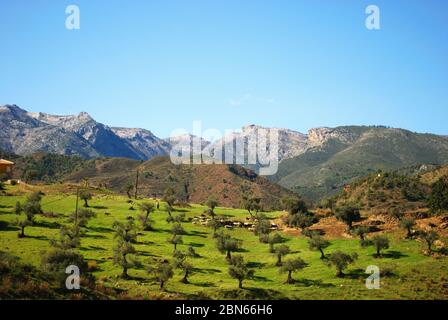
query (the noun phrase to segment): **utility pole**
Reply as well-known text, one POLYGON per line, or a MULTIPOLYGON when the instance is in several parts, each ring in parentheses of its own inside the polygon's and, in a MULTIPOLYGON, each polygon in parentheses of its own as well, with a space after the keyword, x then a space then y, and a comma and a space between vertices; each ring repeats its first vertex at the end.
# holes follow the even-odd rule
POLYGON ((139 171, 137 168, 136 174, 135 189, 135 200, 137 200, 138 187, 139 171))
POLYGON ((76 197, 76 201, 75 216, 75 226, 77 225, 78 215, 78 209, 79 193, 79 186, 77 186, 76 197))

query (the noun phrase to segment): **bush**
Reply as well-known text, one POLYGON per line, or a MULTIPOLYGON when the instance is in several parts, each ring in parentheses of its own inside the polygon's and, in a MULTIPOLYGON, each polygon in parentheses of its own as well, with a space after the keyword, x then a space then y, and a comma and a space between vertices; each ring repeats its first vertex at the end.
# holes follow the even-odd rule
POLYGON ((77 266, 80 270, 80 274, 86 275, 88 270, 88 265, 81 254, 71 250, 59 249, 55 249, 45 253, 42 257, 41 262, 41 266, 43 270, 54 275, 55 279, 59 280, 62 286, 63 284, 64 286, 67 275, 65 271, 68 266, 73 265, 77 266))

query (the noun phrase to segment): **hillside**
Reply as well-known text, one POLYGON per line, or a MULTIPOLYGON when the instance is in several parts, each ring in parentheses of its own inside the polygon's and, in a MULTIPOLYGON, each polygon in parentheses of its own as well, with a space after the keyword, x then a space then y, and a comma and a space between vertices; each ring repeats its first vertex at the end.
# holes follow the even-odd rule
POLYGON ((401 129, 381 127, 366 127, 353 126, 336 128, 329 131, 323 131, 318 137, 323 145, 308 149, 305 153, 291 159, 281 161, 277 175, 273 176, 272 180, 303 195, 308 198, 316 200, 326 196, 338 193, 345 185, 355 179, 372 173, 378 170, 393 170, 420 164, 443 164, 448 162, 448 141, 446 137, 429 134, 420 134, 401 129))
MULTIPOLYGON (((282 228, 278 231, 284 244, 291 250, 283 262, 300 257, 308 264, 305 268, 293 274, 294 284, 286 284, 287 274, 279 273, 278 256, 270 251, 268 244, 260 242, 259 236, 245 227, 235 227, 224 231, 233 239, 237 239, 242 247, 231 255, 242 255, 247 266, 255 272, 255 276, 244 280, 243 289, 238 289, 238 281, 230 276, 226 254, 219 251, 213 229, 194 221, 205 211, 206 207, 194 204, 185 208, 176 207, 175 215, 185 213, 185 219, 181 223, 183 230, 182 241, 176 248, 185 253, 193 249, 195 255, 188 256, 187 260, 194 268, 186 283, 182 282, 184 270, 174 269, 172 278, 165 283, 165 291, 160 290, 160 283, 153 274, 148 274, 149 267, 155 267, 164 260, 174 264, 173 245, 170 241, 173 225, 167 221, 167 215, 162 206, 151 214, 152 230, 142 230, 137 218, 139 211, 130 211, 127 196, 91 189, 95 196, 89 201, 90 209, 97 214, 89 220, 79 246, 72 250, 82 255, 90 270, 96 278, 97 290, 70 297, 70 293, 64 295, 47 276, 38 270, 42 269, 42 257, 52 249, 51 240, 60 238, 60 227, 70 226, 69 217, 75 208, 76 198, 75 190, 62 185, 35 186, 19 184, 7 187, 8 196, 0 196, 0 299, 33 298, 57 298, 97 299, 101 298, 136 299, 264 299, 362 299, 447 299, 446 275, 447 257, 444 253, 447 239, 445 234, 441 233, 441 240, 434 245, 432 254, 425 253, 426 244, 418 239, 405 239, 405 232, 397 228, 378 231, 390 239, 390 248, 382 250, 382 258, 377 257, 373 246, 361 247, 357 238, 353 236, 334 235, 329 232, 323 236, 331 243, 323 250, 327 256, 340 250, 348 254, 357 253, 358 259, 344 270, 344 276, 336 277, 336 268, 328 267, 318 251, 311 251, 307 240, 296 228, 294 233, 282 228), (116 247, 120 240, 114 227, 115 222, 126 223, 135 219, 137 238, 131 245, 136 250, 132 258, 140 261, 142 265, 131 265, 128 271, 129 277, 120 277, 123 267, 114 263, 116 247), (19 228, 13 224, 17 217, 14 211, 16 201, 24 201, 26 195, 41 189, 45 194, 42 200, 42 209, 45 214, 36 215, 34 225, 26 227, 25 238, 17 238, 19 228), (381 290, 367 290, 364 284, 366 277, 365 270, 368 265, 378 265, 381 269, 381 290), (2 254, 2 250, 30 267, 18 265, 2 254)), ((218 207, 214 210, 219 217, 234 222, 244 222, 249 217, 247 210, 218 207)), ((274 222, 279 221, 285 212, 274 211, 265 214, 274 222)), ((346 225, 330 216, 332 226, 346 231, 346 225)), ((150 199, 138 199, 136 203, 150 202, 150 199)), ((372 238, 376 233, 367 235, 372 238)))
POLYGON ((422 214, 428 210, 427 205, 427 199, 431 192, 431 188, 432 184, 441 178, 448 176, 448 165, 442 166, 428 166, 424 165, 420 166, 405 168, 398 170, 387 172, 379 171, 362 178, 356 180, 346 185, 343 191, 333 197, 336 205, 353 204, 366 211, 377 214, 388 213, 395 209, 405 212, 412 212, 422 214))
POLYGON ((346 186, 344 190, 338 195, 335 198, 337 205, 349 204, 353 204, 364 210, 377 214, 388 214, 395 208, 401 211, 426 211, 427 206, 425 201, 431 190, 430 186, 423 183, 419 180, 418 176, 409 176, 403 175, 397 172, 378 172, 355 181, 346 186))
MULTIPOLYGON (((402 129, 379 126, 344 126, 333 128, 323 127, 311 129, 305 134, 289 129, 277 128, 279 135, 278 152, 279 168, 276 174, 266 178, 313 201, 336 194, 347 184, 358 178, 365 176, 380 170, 396 170, 422 164, 430 166, 448 164, 448 137, 438 135, 417 133, 402 129)), ((53 115, 42 113, 30 113, 14 105, 0 106, 0 143, 4 151, 21 155, 31 155, 37 152, 51 153, 63 155, 74 155, 87 159, 110 157, 146 160, 159 156, 167 156, 174 145, 182 144, 191 145, 192 140, 190 135, 160 139, 149 130, 134 128, 109 127, 94 120, 89 114, 82 112, 77 115, 53 115)), ((246 155, 248 150, 254 150, 254 146, 249 146, 248 141, 256 139, 259 133, 275 129, 253 125, 243 126, 240 131, 233 132, 221 139, 210 143, 200 137, 203 151, 212 154, 220 151, 223 146, 233 148, 241 141, 246 155)), ((258 173, 258 164, 246 165, 246 167, 258 173)), ((270 141, 266 145, 267 150, 272 150, 272 145, 270 141)))
POLYGON ((12 158, 15 163, 14 178, 26 181, 27 182, 38 181, 46 183, 50 183, 61 182, 67 174, 69 174, 87 164, 87 162, 78 156, 69 156, 39 152, 28 156, 16 156, 12 158))
POLYGON ((138 191, 140 196, 160 197, 167 188, 171 188, 175 191, 177 198, 181 201, 197 203, 204 203, 211 194, 217 198, 220 205, 230 207, 238 207, 243 193, 261 197, 266 205, 278 206, 279 201, 283 196, 292 194, 291 192, 257 175, 252 171, 237 165, 173 165, 168 157, 157 157, 143 163, 135 160, 111 158, 92 160, 83 168, 67 176, 64 181, 71 182, 78 182, 88 177, 89 185, 103 186, 122 193, 127 183, 135 183, 137 168, 139 172, 139 184, 138 191))

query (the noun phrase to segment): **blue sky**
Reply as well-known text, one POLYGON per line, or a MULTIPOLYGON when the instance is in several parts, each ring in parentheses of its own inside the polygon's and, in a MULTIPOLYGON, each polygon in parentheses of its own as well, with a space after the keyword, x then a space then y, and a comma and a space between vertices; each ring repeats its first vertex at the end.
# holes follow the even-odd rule
POLYGON ((191 129, 193 120, 201 120, 204 128, 235 129, 247 124, 289 128, 305 132, 311 127, 353 124, 376 124, 407 128, 414 131, 447 134, 448 104, 448 1, 402 0, 387 1, 337 0, 332 1, 210 0, 206 1, 186 0, 115 1, 111 0, 68 1, 44 0, 2 0, 0 4, 0 104, 16 104, 28 110, 60 114, 69 114, 87 110, 98 121, 114 126, 143 127, 164 138, 175 128, 191 129), (381 10, 381 30, 370 31, 365 28, 365 8, 370 4, 376 4, 381 10), (81 30, 65 29, 65 7, 70 4, 78 4, 81 14, 81 30))

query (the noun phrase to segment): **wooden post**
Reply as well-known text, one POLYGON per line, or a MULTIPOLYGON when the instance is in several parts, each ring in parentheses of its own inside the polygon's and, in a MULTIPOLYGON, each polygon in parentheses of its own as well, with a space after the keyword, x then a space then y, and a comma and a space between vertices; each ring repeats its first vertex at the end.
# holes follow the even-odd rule
POLYGON ((137 200, 138 188, 139 171, 137 168, 136 175, 135 190, 135 197, 134 195, 135 200, 137 200))
POLYGON ((75 226, 77 225, 78 215, 78 209, 79 193, 79 186, 77 186, 76 199, 75 217, 75 226))

